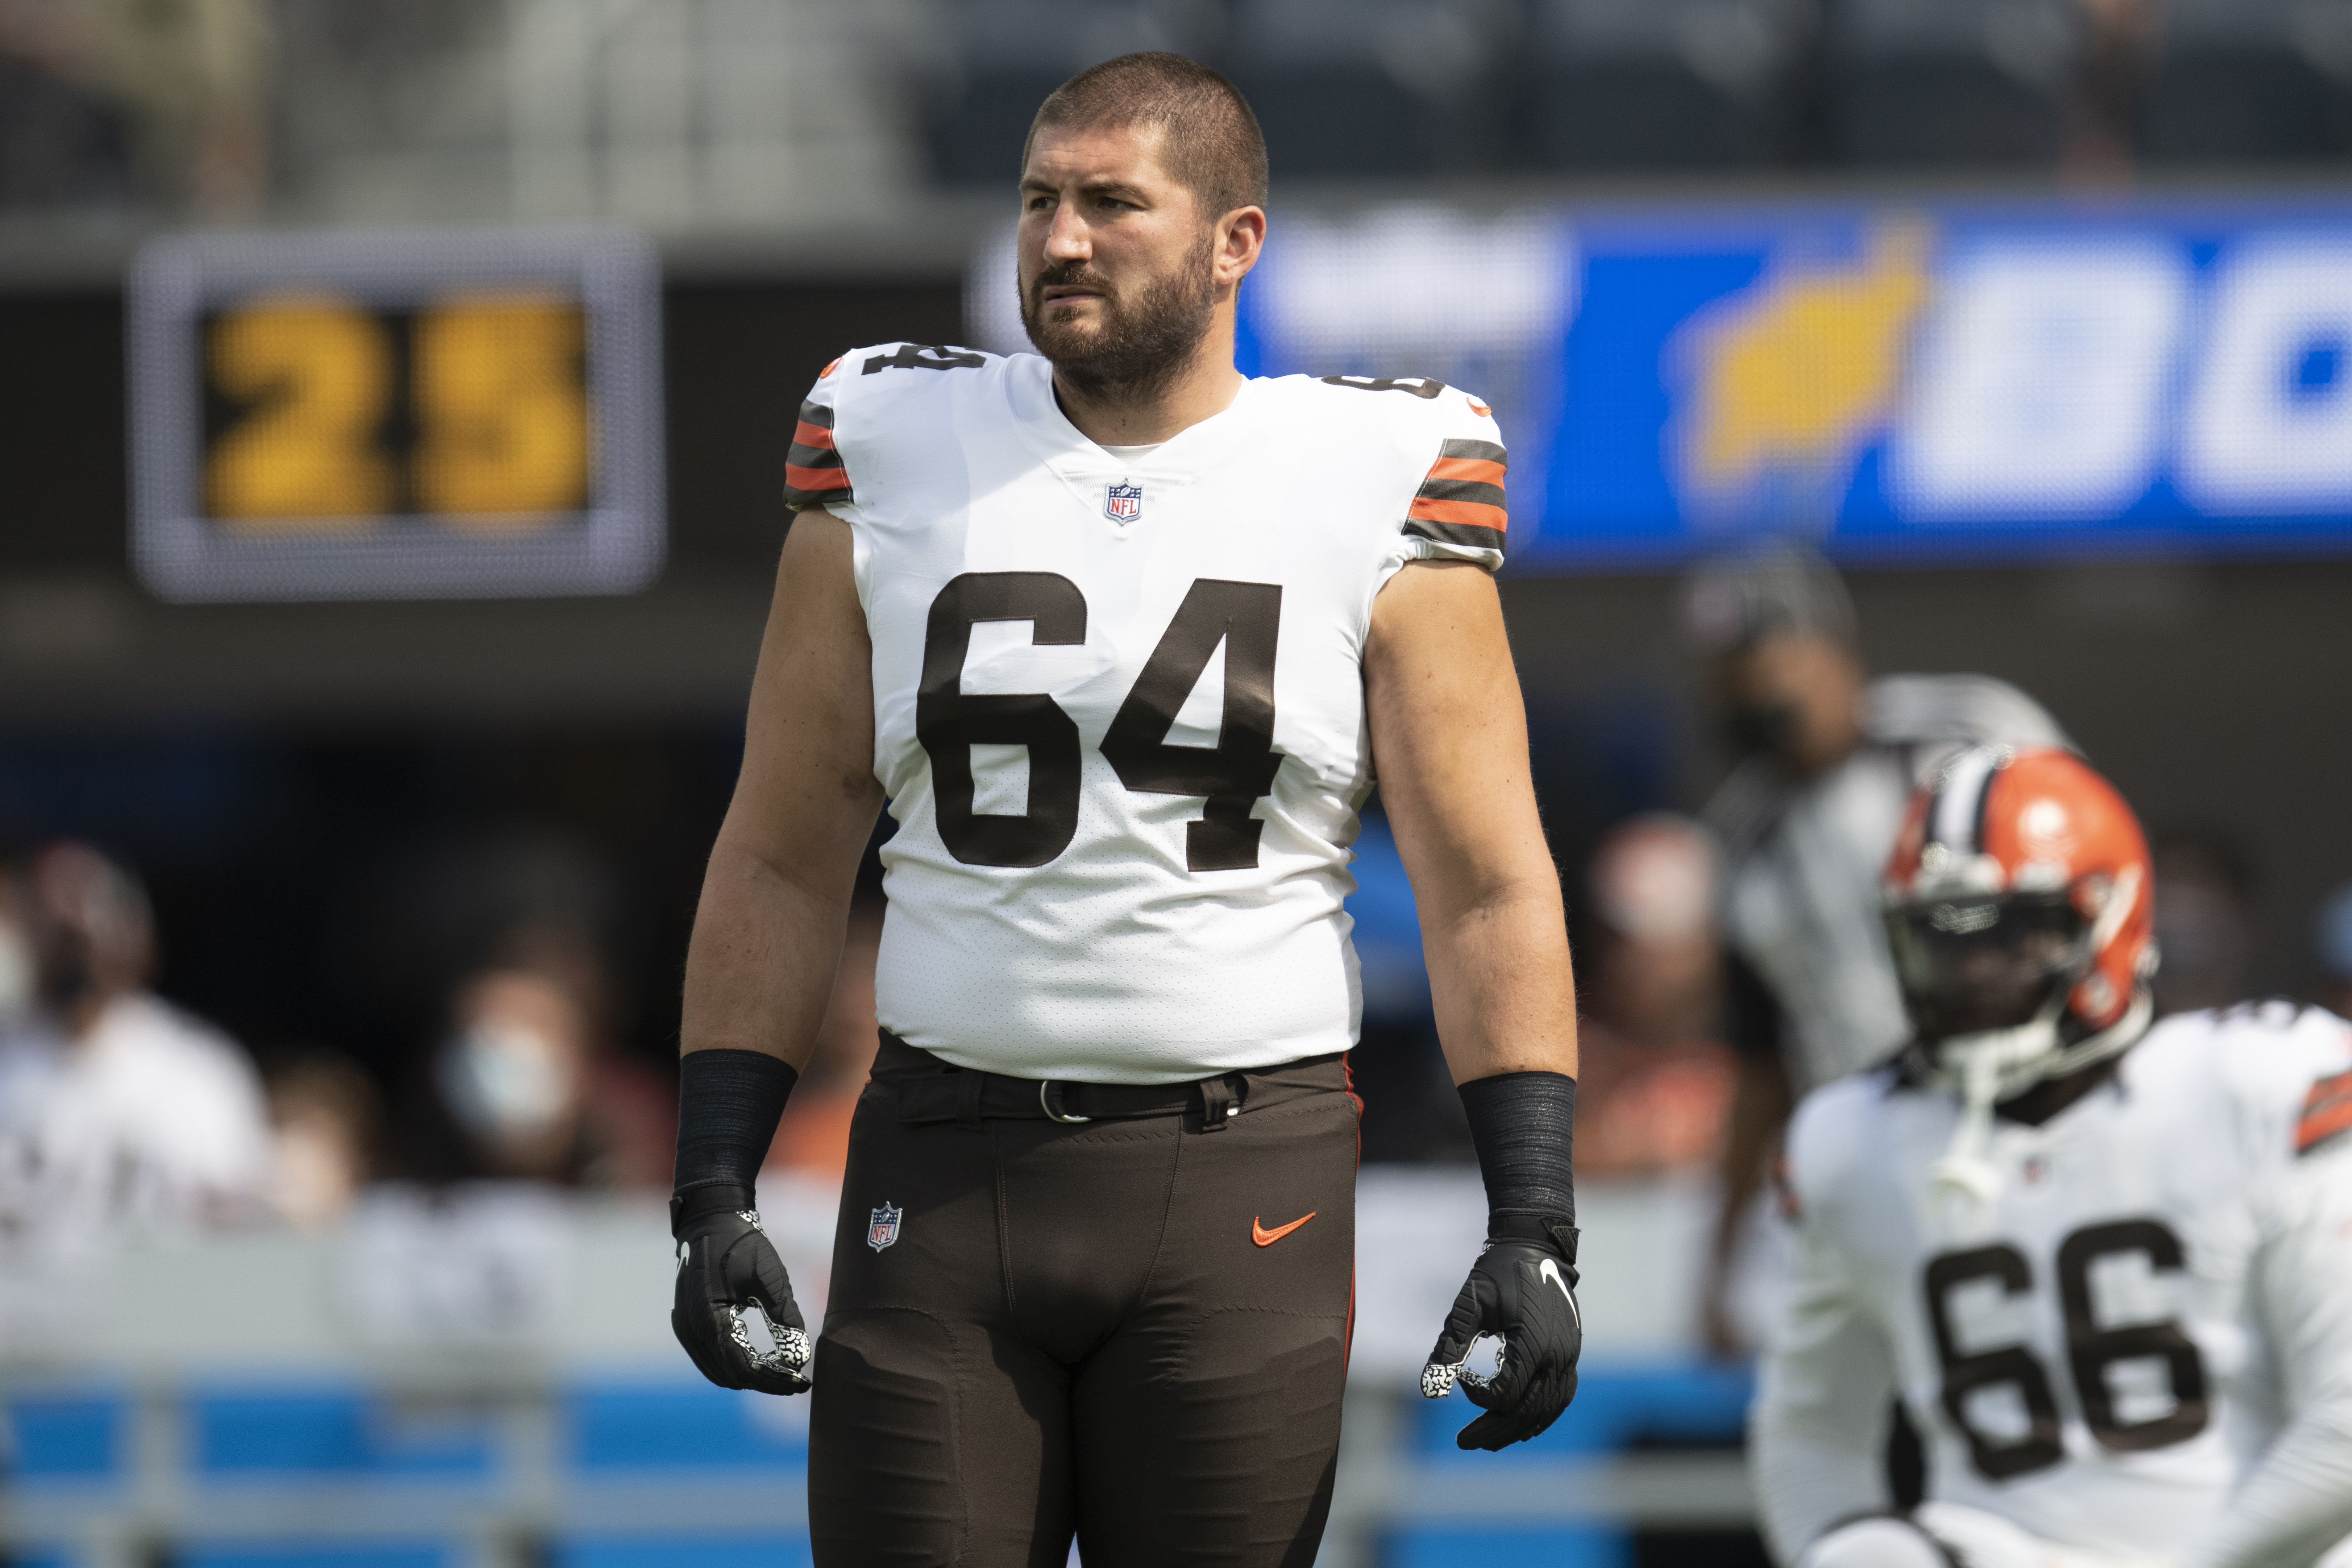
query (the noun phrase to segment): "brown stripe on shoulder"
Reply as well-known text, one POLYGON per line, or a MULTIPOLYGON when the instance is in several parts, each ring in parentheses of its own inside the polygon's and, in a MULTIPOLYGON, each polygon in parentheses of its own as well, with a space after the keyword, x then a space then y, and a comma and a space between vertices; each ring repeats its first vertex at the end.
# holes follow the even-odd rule
POLYGON ((2352 1070, 2315 1082, 2306 1096, 2295 1133, 2295 1154, 2308 1154, 2352 1131, 2352 1070))
POLYGON ((788 448, 787 464, 810 468, 842 468, 845 462, 839 451, 829 444, 814 444, 802 440, 797 440, 788 448))
POLYGON ((802 423, 817 426, 830 432, 835 425, 835 410, 813 400, 804 400, 800 407, 799 419, 802 423))
POLYGON ((1474 478, 1433 478, 1425 481, 1417 494, 1416 500, 1469 503, 1488 506, 1500 509, 1506 506, 1506 492, 1499 484, 1474 478))

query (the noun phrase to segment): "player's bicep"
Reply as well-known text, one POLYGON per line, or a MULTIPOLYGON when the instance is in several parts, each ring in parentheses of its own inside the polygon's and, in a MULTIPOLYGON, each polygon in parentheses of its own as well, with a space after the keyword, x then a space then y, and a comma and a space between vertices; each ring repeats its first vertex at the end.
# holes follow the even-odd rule
POLYGON ((1492 577, 1469 563, 1431 561, 1409 564, 1397 572, 1374 601, 1365 656, 1365 683, 1373 759, 1381 796, 1425 919, 1468 908, 1515 881, 1554 876, 1536 809, 1529 770, 1524 706, 1492 577))
POLYGON ((873 769, 874 735, 871 640, 856 589, 850 527, 819 507, 801 510, 782 549, 747 716, 743 766, 721 835, 721 848, 753 855, 796 880, 846 887, 872 829, 882 798, 873 769))

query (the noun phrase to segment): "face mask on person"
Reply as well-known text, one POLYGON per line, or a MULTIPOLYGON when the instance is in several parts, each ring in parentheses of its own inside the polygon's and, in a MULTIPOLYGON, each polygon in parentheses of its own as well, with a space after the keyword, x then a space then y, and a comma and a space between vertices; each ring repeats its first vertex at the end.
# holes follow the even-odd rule
POLYGON ((459 1124, 472 1135, 491 1142, 540 1136, 557 1127, 572 1101, 571 1067, 556 1045, 536 1030, 508 1024, 483 1023, 462 1031, 444 1047, 436 1069, 443 1095, 459 1124))

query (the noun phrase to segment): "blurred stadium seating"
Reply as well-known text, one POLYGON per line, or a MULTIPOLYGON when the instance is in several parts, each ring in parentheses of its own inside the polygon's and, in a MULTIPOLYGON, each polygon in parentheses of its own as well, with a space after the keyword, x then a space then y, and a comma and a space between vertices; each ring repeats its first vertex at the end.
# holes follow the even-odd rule
POLYGON ((1978 168, 2053 165, 2063 151, 2067 93, 2082 48, 2083 22, 2067 0, 1832 0, 1827 9, 1824 72, 1835 146, 1842 160, 1859 164, 1978 168))
POLYGON ((1806 61, 1813 43, 1811 17, 1804 7, 1780 0, 1538 0, 1533 11, 1524 95, 1530 162, 1556 171, 1727 171, 1786 162, 1794 153, 1806 61))
POLYGON ((2352 153, 2352 5, 2337 0, 2296 4, 2289 0, 2168 0, 2142 110, 2141 142, 2148 157, 2158 160, 2230 164, 2318 160, 2352 153))

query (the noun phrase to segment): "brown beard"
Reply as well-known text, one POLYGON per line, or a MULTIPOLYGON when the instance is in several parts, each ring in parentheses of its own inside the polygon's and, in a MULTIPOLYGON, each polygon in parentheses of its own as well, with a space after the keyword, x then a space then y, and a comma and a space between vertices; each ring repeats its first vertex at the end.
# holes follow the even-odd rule
POLYGON ((1019 300, 1024 327, 1033 344, 1064 379, 1086 394, 1125 402, 1148 401, 1168 388, 1209 329, 1216 298, 1210 248, 1204 246, 1197 265, 1150 280, 1129 297, 1115 288, 1106 277, 1076 261, 1048 265, 1032 280, 1019 300), (1100 330, 1092 332, 1045 319, 1042 295, 1046 287, 1082 285, 1098 292, 1103 306, 1100 330))

